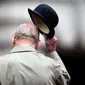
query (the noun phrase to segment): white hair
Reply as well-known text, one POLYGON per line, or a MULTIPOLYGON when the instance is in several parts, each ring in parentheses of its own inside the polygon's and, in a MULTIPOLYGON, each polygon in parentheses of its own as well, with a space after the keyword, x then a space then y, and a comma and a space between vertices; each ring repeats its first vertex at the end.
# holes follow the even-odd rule
POLYGON ((29 39, 33 42, 38 42, 39 40, 39 32, 36 26, 31 23, 26 23, 22 24, 19 26, 19 30, 18 28, 14 35, 14 37, 18 39, 23 39, 21 38, 25 39, 28 39, 29 41, 29 39))

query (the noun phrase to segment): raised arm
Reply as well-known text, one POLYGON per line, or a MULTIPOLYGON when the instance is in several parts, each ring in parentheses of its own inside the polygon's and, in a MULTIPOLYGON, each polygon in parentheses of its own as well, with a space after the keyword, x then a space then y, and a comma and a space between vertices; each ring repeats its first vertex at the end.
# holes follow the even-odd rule
MULTIPOLYGON (((61 74, 63 77, 64 83, 66 83, 68 84, 70 80, 70 75, 68 73, 68 71, 67 71, 65 66, 63 62, 60 57, 56 51, 56 44, 57 38, 56 37, 50 38, 48 38, 45 36, 44 35, 46 47, 48 51, 47 57, 48 56, 54 60, 55 60, 56 64, 57 65, 61 66, 59 68, 61 72, 61 74)), ((63 84, 65 85, 67 84, 63 84)))

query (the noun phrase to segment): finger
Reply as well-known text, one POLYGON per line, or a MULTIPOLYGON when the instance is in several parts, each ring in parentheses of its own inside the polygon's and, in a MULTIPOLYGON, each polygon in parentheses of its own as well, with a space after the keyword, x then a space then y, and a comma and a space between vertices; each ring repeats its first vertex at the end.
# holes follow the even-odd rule
POLYGON ((54 39, 57 40, 59 39, 54 36, 54 39))

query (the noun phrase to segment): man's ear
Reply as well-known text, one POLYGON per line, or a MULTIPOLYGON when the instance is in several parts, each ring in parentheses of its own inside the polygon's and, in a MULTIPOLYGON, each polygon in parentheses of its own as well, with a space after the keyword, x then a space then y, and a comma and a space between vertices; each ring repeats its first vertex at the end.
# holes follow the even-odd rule
POLYGON ((12 46, 14 47, 16 45, 16 41, 14 35, 12 38, 12 46))
POLYGON ((37 51, 40 46, 40 41, 38 41, 35 46, 35 48, 37 51))
POLYGON ((40 41, 38 41, 38 49, 40 46, 40 41))

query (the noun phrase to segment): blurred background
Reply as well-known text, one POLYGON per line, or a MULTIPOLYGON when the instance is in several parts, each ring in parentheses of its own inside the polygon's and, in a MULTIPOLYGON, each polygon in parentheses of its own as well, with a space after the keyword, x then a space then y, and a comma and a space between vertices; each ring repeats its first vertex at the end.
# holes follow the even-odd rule
POLYGON ((59 17, 59 24, 56 26, 55 31, 56 32, 55 35, 58 39, 57 42, 57 51, 64 63, 71 77, 71 80, 69 85, 85 85, 85 81, 84 83, 85 77, 84 79, 85 73, 85 69, 84 71, 85 65, 84 67, 85 63, 85 23, 84 25, 85 19, 85 0, 0 0, 0 55, 3 55, 9 52, 12 48, 11 39, 13 34, 21 23, 27 22, 32 19, 29 16, 27 9, 29 8, 33 10, 38 5, 43 3, 46 4, 50 5, 57 13, 59 17))

